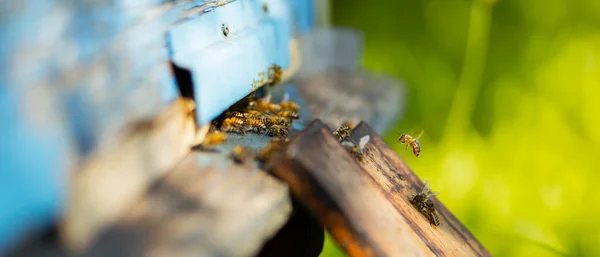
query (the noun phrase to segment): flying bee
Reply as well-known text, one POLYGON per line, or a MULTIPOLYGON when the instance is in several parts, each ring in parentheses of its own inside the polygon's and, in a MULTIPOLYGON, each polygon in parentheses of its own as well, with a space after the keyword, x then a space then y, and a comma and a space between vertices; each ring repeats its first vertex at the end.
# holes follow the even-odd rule
POLYGON ((279 65, 275 64, 268 68, 269 74, 269 85, 272 86, 276 85, 280 82, 281 82, 282 73, 282 69, 279 65))
POLYGON ((370 141, 370 136, 368 135, 364 135, 360 140, 359 144, 357 145, 353 143, 350 141, 344 141, 341 143, 354 157, 360 161, 362 161, 363 157, 363 152, 364 148, 369 141, 370 141))
POLYGON ((349 127, 345 125, 343 125, 333 132, 333 135, 338 138, 339 141, 341 142, 351 137, 351 131, 349 127))
POLYGON ((245 120, 241 118, 235 117, 229 117, 231 118, 226 118, 223 122, 221 126, 221 131, 230 132, 236 131, 240 134, 245 135, 244 128, 245 124, 245 120))
POLYGON ((226 37, 228 36, 230 31, 229 26, 224 23, 223 23, 221 27, 221 31, 224 36, 226 37))
POLYGON ((269 127, 268 131, 268 135, 272 137, 287 137, 288 135, 288 130, 286 127, 278 125, 273 125, 269 127))
POLYGON ((227 140, 228 138, 226 134, 218 130, 213 132, 206 135, 206 136, 202 142, 192 147, 192 149, 195 149, 208 150, 214 147, 215 146, 220 144, 227 140))
POLYGON ((279 105, 280 105, 282 110, 287 111, 292 111, 297 112, 300 110, 300 106, 298 105, 294 102, 289 100, 289 95, 286 91, 282 100, 279 105))
POLYGON ((245 163, 249 158, 251 154, 249 150, 245 147, 241 145, 236 145, 232 150, 231 154, 229 156, 233 161, 239 164, 245 163))
POLYGON ((277 126, 290 127, 292 123, 289 119, 282 117, 276 116, 272 116, 267 118, 267 123, 272 126, 277 125, 277 126))
POLYGON ((263 131, 267 130, 267 127, 262 119, 254 117, 247 117, 244 122, 247 128, 251 130, 257 130, 258 133, 261 133, 263 131))
POLYGON ((281 117, 289 119, 298 119, 299 117, 298 113, 294 111, 281 111, 276 114, 280 117, 281 117))
POLYGON ((430 193, 430 185, 428 181, 426 181, 424 186, 421 192, 414 196, 410 201, 413 205, 420 212, 429 220, 432 225, 439 226, 440 222, 433 202, 430 198, 440 194, 437 192, 430 193))
POLYGON ((264 3, 262 5, 263 12, 267 14, 268 14, 269 10, 267 5, 268 4, 264 3))
POLYGON ((407 149, 409 145, 412 148, 414 155, 418 157, 421 151, 421 147, 419 142, 418 141, 419 138, 423 135, 424 131, 422 129, 410 135, 406 134, 398 134, 400 135, 396 142, 400 142, 404 144, 406 144, 407 149))

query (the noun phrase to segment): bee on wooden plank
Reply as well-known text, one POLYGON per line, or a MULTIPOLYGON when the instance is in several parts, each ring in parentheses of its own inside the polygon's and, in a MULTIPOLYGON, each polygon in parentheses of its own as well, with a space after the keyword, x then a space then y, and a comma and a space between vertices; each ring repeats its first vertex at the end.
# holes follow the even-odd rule
POLYGON ((253 101, 250 101, 250 102, 247 109, 260 111, 266 113, 276 113, 280 111, 281 111, 281 106, 277 104, 271 102, 271 95, 269 94, 261 99, 253 101))
POLYGON ((226 134, 222 132, 217 130, 206 135, 206 136, 202 142, 192 147, 192 149, 197 150, 210 150, 214 148, 217 145, 221 144, 227 140, 228 138, 226 134))
POLYGON ((243 118, 231 117, 230 118, 226 118, 223 122, 221 126, 221 131, 230 132, 236 131, 240 134, 245 135, 244 128, 245 124, 245 120, 243 118))
POLYGON ((299 117, 298 113, 294 111, 281 111, 277 113, 277 116, 282 117, 288 119, 298 119, 299 117))
POLYGON ((268 131, 268 135, 272 137, 284 137, 284 138, 288 136, 288 130, 286 127, 278 125, 273 125, 269 127, 268 131))
POLYGON ((423 129, 419 130, 419 131, 409 135, 407 134, 398 134, 400 135, 396 142, 400 142, 401 143, 406 144, 406 148, 411 147, 413 151, 413 154, 418 157, 421 151, 421 147, 419 142, 418 141, 419 138, 423 135, 424 131, 423 129))
POLYGON ((290 127, 292 124, 291 120, 289 120, 289 119, 277 116, 271 116, 267 118, 267 124, 269 124, 271 126, 277 126, 290 127))
POLYGON ((249 158, 251 156, 251 152, 245 147, 241 145, 236 145, 232 150, 232 151, 229 156, 233 161, 239 164, 245 163, 249 158))
POLYGON ((245 118, 244 123, 245 124, 247 129, 251 130, 255 130, 259 133, 260 133, 267 130, 267 127, 264 121, 265 120, 259 119, 261 118, 254 117, 250 116, 252 117, 245 118))
POLYGON ((265 163, 276 153, 280 151, 289 143, 290 139, 288 138, 273 138, 270 144, 265 147, 257 154, 256 159, 261 162, 265 163))
POLYGON ((428 181, 426 181, 424 186, 421 192, 416 195, 410 200, 411 204, 429 220, 432 225, 439 226, 440 224, 439 218, 433 202, 430 198, 440 194, 437 192, 430 193, 430 185, 428 181))
POLYGON ((298 105, 294 102, 289 100, 289 95, 286 91, 282 100, 279 105, 280 105, 282 110, 287 111, 292 111, 297 112, 300 110, 300 106, 298 105))
POLYGON ((354 157, 360 161, 362 161, 363 157, 363 152, 364 148, 370 140, 370 136, 368 135, 364 135, 360 140, 358 145, 355 144, 350 141, 344 141, 341 143, 343 147, 350 152, 354 157))
POLYGON ((341 142, 346 140, 350 138, 351 136, 351 130, 348 126, 344 125, 341 126, 333 132, 333 135, 341 142))

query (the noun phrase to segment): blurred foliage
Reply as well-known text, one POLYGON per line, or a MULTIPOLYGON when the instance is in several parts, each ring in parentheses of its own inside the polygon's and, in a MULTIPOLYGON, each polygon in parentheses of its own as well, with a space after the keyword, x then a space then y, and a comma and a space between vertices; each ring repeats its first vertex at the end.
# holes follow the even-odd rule
MULTIPOLYGON (((377 1, 333 0, 333 24, 357 28, 363 31, 365 38, 364 64, 367 69, 393 75, 405 80, 409 94, 407 111, 403 119, 385 138, 423 180, 430 180, 433 190, 441 192, 440 198, 494 256, 600 256, 600 191, 596 187, 600 163, 600 71, 600 0, 381 0, 377 1), (421 127, 427 132, 421 141, 423 149, 422 155, 416 158, 401 145, 394 143, 396 132, 411 132, 421 127)), ((343 256, 329 239, 322 256, 343 256)))

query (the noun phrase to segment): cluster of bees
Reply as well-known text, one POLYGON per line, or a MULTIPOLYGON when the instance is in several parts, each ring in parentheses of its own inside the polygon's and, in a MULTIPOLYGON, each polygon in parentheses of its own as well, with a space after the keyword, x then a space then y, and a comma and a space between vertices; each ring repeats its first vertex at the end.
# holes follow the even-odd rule
POLYGON ((237 133, 243 135, 247 132, 264 133, 272 137, 287 137, 289 128, 294 120, 299 118, 298 112, 300 108, 295 102, 289 101, 287 96, 278 104, 272 103, 269 96, 259 99, 254 99, 250 100, 245 110, 241 111, 226 111, 220 129, 221 131, 237 133))

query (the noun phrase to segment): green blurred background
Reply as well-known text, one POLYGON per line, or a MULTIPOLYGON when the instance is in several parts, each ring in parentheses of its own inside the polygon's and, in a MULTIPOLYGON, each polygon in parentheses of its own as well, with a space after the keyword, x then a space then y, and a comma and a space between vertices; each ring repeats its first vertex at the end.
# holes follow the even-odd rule
MULTIPOLYGON (((494 256, 600 256, 600 191, 597 187, 600 168, 600 11, 600 0, 380 0, 376 1, 352 0, 333 0, 331 4, 333 24, 362 29, 366 43, 363 63, 367 69, 396 76, 405 80, 409 93, 407 110, 404 118, 385 138, 423 180, 429 180, 433 190, 441 192, 440 198, 494 256), (423 153, 417 159, 401 145, 393 143, 396 132, 412 132, 422 128, 426 131, 421 141, 423 153)), ((328 240, 322 256, 343 256, 332 241, 328 240)))

